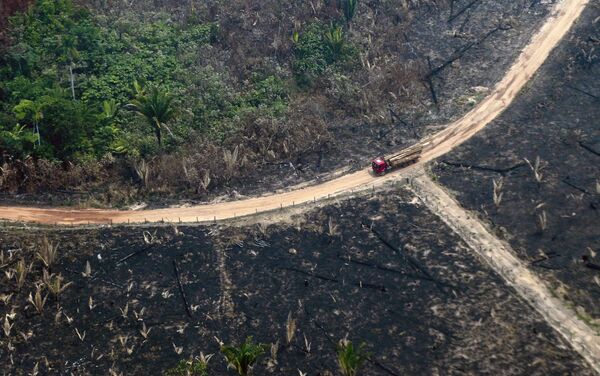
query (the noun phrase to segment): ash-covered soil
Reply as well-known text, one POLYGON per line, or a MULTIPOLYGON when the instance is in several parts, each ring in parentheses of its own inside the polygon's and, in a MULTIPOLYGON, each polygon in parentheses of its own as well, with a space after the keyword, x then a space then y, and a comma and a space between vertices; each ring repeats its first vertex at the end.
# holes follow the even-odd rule
POLYGON ((372 197, 355 198, 313 211, 287 225, 240 227, 123 228, 86 230, 2 230, 0 247, 5 256, 3 272, 15 267, 14 261, 22 258, 33 265, 20 292, 13 281, 2 275, 0 317, 11 325, 10 334, 0 339, 0 367, 8 374, 28 374, 37 362, 41 374, 107 374, 110 369, 130 375, 159 373, 192 354, 217 353, 210 363, 210 375, 228 375, 215 338, 228 343, 240 341, 249 335, 266 344, 279 343, 276 360, 265 354, 255 369, 255 375, 293 375, 300 370, 310 375, 338 374, 335 356, 335 343, 346 335, 355 343, 365 342, 373 357, 361 370, 360 375, 481 374, 508 375, 592 375, 583 360, 526 304, 495 273, 473 256, 472 252, 432 214, 407 193, 387 191, 372 197), (42 263, 33 256, 43 235, 59 246, 59 259, 50 272, 62 274, 70 284, 58 299, 49 297, 41 315, 25 300, 42 276, 42 263), (287 345, 285 338, 288 313, 298 322, 293 340, 287 345), (172 263, 176 262, 191 317, 188 317, 172 263), (89 261, 92 275, 83 276, 89 261), (144 327, 150 331, 146 339, 140 334, 144 327), (152 246, 143 241, 143 231, 152 246))
POLYGON ((519 256, 530 263, 532 269, 548 280, 555 292, 573 306, 582 318, 600 329, 600 225, 600 122, 600 56, 597 51, 600 46, 600 5, 596 0, 588 6, 577 25, 517 100, 503 115, 466 143, 451 153, 439 159, 433 169, 440 182, 451 190, 464 207, 476 211, 493 225, 501 237, 508 239, 519 256), (498 184, 502 178, 503 186, 497 193, 503 195, 498 207, 494 202, 494 179, 498 184))

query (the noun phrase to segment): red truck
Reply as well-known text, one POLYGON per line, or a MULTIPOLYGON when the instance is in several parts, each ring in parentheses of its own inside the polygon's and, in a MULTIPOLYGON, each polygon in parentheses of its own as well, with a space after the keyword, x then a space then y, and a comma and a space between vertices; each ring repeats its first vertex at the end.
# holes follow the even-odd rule
POLYGON ((410 164, 415 163, 419 160, 423 149, 422 145, 417 144, 410 147, 406 148, 395 154, 387 157, 379 157, 375 158, 372 162, 372 167, 374 174, 379 175, 383 175, 390 170, 399 166, 405 166, 410 164))

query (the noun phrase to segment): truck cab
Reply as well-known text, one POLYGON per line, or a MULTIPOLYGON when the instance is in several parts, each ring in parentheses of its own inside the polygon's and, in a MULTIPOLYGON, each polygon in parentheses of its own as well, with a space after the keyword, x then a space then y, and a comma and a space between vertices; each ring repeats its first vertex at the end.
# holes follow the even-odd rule
POLYGON ((381 175, 385 174, 388 168, 388 164, 384 158, 385 157, 376 157, 372 162, 372 166, 373 172, 377 175, 381 175))

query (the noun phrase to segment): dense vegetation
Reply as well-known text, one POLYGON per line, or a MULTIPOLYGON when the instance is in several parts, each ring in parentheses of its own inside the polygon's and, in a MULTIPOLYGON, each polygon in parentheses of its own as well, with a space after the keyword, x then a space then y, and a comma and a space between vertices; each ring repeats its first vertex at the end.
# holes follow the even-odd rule
POLYGON ((0 3, 0 191, 20 201, 31 198, 54 203, 81 197, 90 205, 123 205, 140 199, 167 204, 169 198, 205 199, 213 195, 257 193, 251 187, 277 188, 310 179, 344 165, 358 167, 369 156, 394 150, 423 136, 430 124, 451 121, 481 96, 471 88, 488 87, 504 71, 545 12, 546 5, 524 1, 485 1, 476 7, 445 0, 364 2, 353 0, 321 0, 312 2, 180 1, 125 2, 108 0, 11 0, 0 3), (426 73, 439 66, 435 78, 426 73), (458 92, 469 100, 454 100, 458 92))
POLYGON ((232 119, 259 109, 277 114, 285 107, 286 94, 280 78, 274 76, 257 74, 241 93, 231 90, 220 76, 209 69, 198 72, 195 57, 217 40, 217 25, 209 23, 176 24, 161 14, 151 23, 137 23, 132 20, 116 21, 93 18, 89 12, 73 5, 70 0, 39 0, 26 12, 14 17, 11 22, 13 41, 4 59, 1 73, 3 98, 1 123, 5 153, 14 158, 41 157, 51 160, 71 160, 100 159, 108 153, 148 157, 158 153, 150 132, 139 125, 130 114, 121 109, 135 97, 145 97, 140 88, 134 91, 134 81, 144 82, 154 94, 170 92, 174 99, 168 103, 171 112, 178 110, 180 116, 173 116, 171 137, 165 139, 167 148, 172 148, 187 139, 193 131, 210 132, 212 137, 223 137, 235 128, 232 119))
POLYGON ((311 83, 327 71, 350 69, 357 50, 346 43, 342 23, 314 21, 292 36, 293 75, 267 67, 255 70, 237 82, 227 67, 204 64, 203 56, 222 52, 222 33, 217 22, 203 22, 192 14, 184 20, 174 20, 166 13, 139 14, 128 12, 117 18, 95 13, 68 0, 39 0, 10 19, 9 38, 0 61, 0 134, 1 156, 4 166, 2 181, 4 189, 14 191, 80 186, 84 181, 108 179, 111 168, 120 176, 138 178, 143 185, 148 184, 148 177, 159 164, 182 163, 175 171, 184 173, 187 186, 197 192, 217 183, 231 179, 233 165, 254 163, 258 157, 276 159, 282 154, 289 154, 312 147, 325 133, 320 123, 294 130, 285 124, 291 92, 310 89, 311 83), (311 137, 285 137, 297 133, 311 137))

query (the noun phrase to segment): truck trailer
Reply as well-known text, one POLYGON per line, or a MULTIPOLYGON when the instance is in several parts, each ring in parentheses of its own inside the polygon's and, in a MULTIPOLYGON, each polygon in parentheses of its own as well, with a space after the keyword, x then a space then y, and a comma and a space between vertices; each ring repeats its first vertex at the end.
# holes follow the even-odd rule
POLYGON ((397 153, 387 157, 383 157, 383 156, 375 158, 372 162, 372 168, 375 175, 383 175, 390 170, 397 167, 409 165, 415 163, 420 159, 423 148, 422 144, 417 144, 404 149, 397 153))

